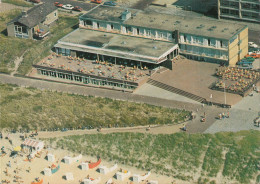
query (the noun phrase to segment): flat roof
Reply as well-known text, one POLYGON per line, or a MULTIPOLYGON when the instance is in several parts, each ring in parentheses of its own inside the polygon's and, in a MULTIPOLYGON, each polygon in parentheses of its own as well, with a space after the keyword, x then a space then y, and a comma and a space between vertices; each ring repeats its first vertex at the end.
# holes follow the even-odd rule
POLYGON ((136 37, 125 35, 104 32, 100 31, 84 29, 79 28, 66 36, 59 40, 55 47, 67 48, 69 49, 100 54, 105 55, 143 61, 157 63, 159 59, 163 59, 167 54, 167 53, 172 51, 178 47, 178 45, 174 43, 170 42, 154 40, 140 37, 136 37))
POLYGON ((237 24, 232 23, 232 25, 221 21, 215 21, 204 18, 196 18, 188 16, 179 16, 167 14, 160 14, 156 12, 148 11, 150 12, 139 12, 134 16, 123 23, 134 26, 147 27, 157 29, 173 31, 174 30, 179 30, 180 33, 184 33, 196 35, 202 35, 207 37, 220 38, 228 40, 234 36, 238 32, 242 30, 246 27, 245 25, 237 24))
POLYGON ((129 9, 132 15, 128 20, 123 21, 120 17, 122 13, 125 9, 118 7, 99 6, 88 13, 80 17, 87 18, 111 22, 111 21, 121 23, 126 25, 137 26, 147 28, 169 31, 173 31, 177 30, 181 33, 185 33, 193 35, 199 35, 212 38, 216 38, 228 40, 230 39, 240 31, 248 26, 244 25, 233 23, 232 24, 221 21, 208 19, 208 18, 201 17, 181 16, 163 13, 159 13, 154 11, 148 10, 150 11, 145 11, 129 9))
POLYGON ((125 21, 121 19, 121 17, 122 13, 126 10, 128 10, 132 15, 137 13, 140 10, 130 9, 117 7, 103 6, 101 5, 91 10, 87 13, 79 17, 83 19, 89 19, 87 18, 93 19, 107 21, 116 22, 121 23, 125 21))

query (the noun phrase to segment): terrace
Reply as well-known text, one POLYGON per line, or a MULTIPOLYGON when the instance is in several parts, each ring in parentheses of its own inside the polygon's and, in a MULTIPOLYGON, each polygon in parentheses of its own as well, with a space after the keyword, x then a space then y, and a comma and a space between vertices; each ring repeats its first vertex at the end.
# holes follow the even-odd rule
POLYGON ((34 66, 34 68, 37 68, 38 73, 31 72, 30 76, 39 77, 36 75, 45 75, 48 79, 59 78, 62 80, 68 81, 69 80, 78 83, 78 82, 91 85, 96 85, 118 89, 124 88, 131 91, 136 88, 147 80, 151 72, 146 66, 141 67, 134 64, 132 67, 123 64, 121 65, 116 65, 108 61, 90 60, 83 58, 59 55, 55 53, 45 58, 34 66))

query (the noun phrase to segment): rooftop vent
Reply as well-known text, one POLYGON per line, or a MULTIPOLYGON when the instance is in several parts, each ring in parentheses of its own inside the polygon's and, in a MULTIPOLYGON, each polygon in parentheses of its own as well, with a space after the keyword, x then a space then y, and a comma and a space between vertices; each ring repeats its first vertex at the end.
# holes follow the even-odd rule
POLYGON ((228 30, 228 28, 224 28, 224 30, 228 30))
POLYGON ((104 34, 104 38, 105 37, 108 35, 104 34))
POLYGON ((208 31, 213 31, 213 29, 211 28, 209 28, 208 31))
POLYGON ((185 25, 185 27, 188 27, 188 25, 185 25))
POLYGON ((127 8, 123 13, 122 11, 121 18, 122 20, 126 20, 130 18, 131 17, 131 13, 130 10, 129 12, 127 8))
POLYGON ((156 50, 158 48, 156 46, 152 46, 154 47, 152 48, 156 50))
POLYGON ((218 28, 215 26, 210 27, 213 29, 218 28))
POLYGON ((124 41, 120 44, 122 44, 126 45, 126 41, 124 41))
POLYGON ((22 17, 26 17, 27 16, 27 12, 26 11, 22 11, 22 17))

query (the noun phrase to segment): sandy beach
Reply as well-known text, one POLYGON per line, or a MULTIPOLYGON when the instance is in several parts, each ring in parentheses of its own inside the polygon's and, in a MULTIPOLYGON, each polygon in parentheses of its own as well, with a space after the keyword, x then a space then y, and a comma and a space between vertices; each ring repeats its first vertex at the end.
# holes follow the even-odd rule
MULTIPOLYGON (((20 135, 25 135, 20 133, 13 134, 9 134, 9 137, 12 141, 12 146, 8 140, 4 138, 1 141, 1 147, 4 146, 4 150, 8 153, 4 156, 0 157, 1 161, 0 181, 10 181, 10 183, 20 183, 18 181, 21 183, 30 183, 38 177, 43 180, 43 184, 83 184, 82 180, 88 176, 95 179, 100 177, 101 179, 99 183, 103 184, 107 182, 112 177, 113 182, 117 184, 126 184, 135 183, 131 181, 133 174, 138 174, 143 175, 149 171, 138 170, 137 168, 131 167, 125 165, 119 164, 117 169, 105 175, 98 172, 98 168, 99 166, 93 169, 85 170, 81 170, 80 166, 81 162, 89 161, 96 162, 97 158, 86 155, 83 155, 81 159, 73 163, 69 164, 62 162, 63 157, 67 156, 74 157, 78 155, 59 149, 48 148, 43 150, 40 158, 36 157, 30 162, 25 160, 27 154, 20 152, 16 158, 13 158, 9 156, 11 152, 15 147, 20 146, 23 141, 20 139, 20 135), (59 164, 60 168, 57 172, 50 176, 45 176, 43 173, 44 168, 51 166, 53 164, 59 164), (115 173, 120 170, 120 169, 130 171, 131 175, 123 181, 120 181, 115 178, 115 173), (52 153, 55 157, 55 162, 50 162, 45 159, 47 153, 52 153), (65 179, 65 174, 69 172, 73 174, 74 180, 69 181, 65 179), (11 164, 11 167, 8 166, 9 160, 11 164)), ((150 173, 152 174, 142 183, 147 183, 147 181, 154 180, 161 184, 180 183, 186 183, 172 178, 154 173, 150 173)), ((112 167, 115 164, 112 160, 111 162, 102 159, 100 166, 112 167)), ((39 136, 44 137, 41 132, 39 136)), ((4 137, 7 136, 4 132, 4 137)), ((48 134, 45 131, 44 134, 48 134)))

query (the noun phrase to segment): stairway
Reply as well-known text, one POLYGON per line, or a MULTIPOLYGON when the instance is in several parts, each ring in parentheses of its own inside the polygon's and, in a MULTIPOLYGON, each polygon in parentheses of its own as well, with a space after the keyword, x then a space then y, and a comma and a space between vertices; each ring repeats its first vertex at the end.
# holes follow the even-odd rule
POLYGON ((149 84, 160 88, 168 91, 174 93, 181 95, 196 101, 201 103, 206 102, 206 99, 201 97, 188 92, 182 90, 168 85, 152 79, 150 77, 147 82, 149 84))

